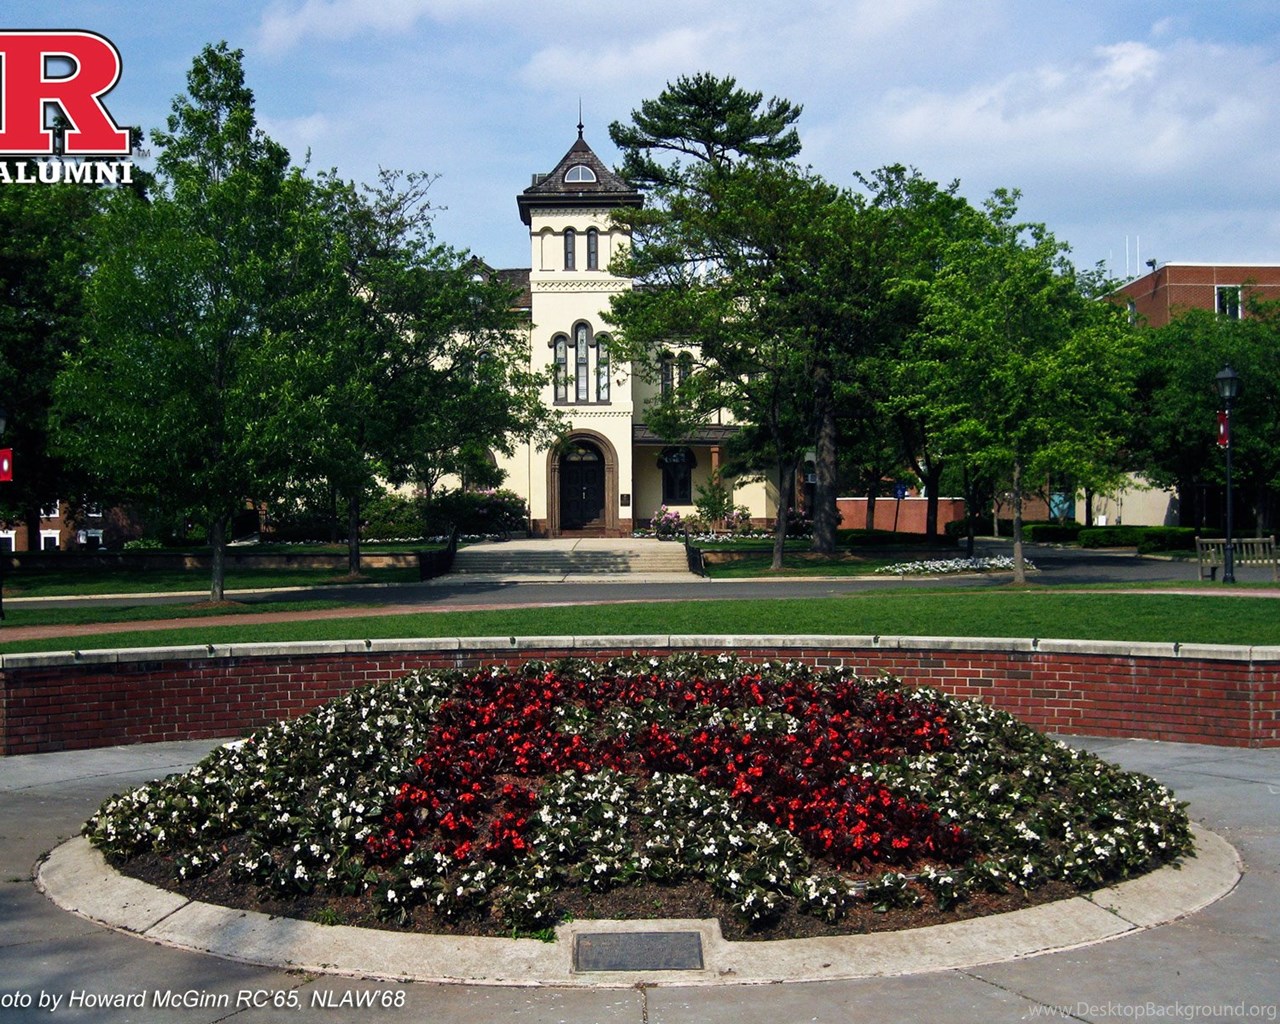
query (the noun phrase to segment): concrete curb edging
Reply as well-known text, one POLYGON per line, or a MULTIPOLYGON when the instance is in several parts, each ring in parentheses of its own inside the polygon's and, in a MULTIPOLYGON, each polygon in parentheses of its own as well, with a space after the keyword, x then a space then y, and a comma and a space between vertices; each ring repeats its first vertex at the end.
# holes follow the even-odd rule
POLYGON ((36 886, 59 907, 98 923, 164 945, 270 967, 378 979, 505 986, 634 988, 636 984, 696 986, 844 980, 944 971, 1013 960, 1079 947, 1133 934, 1186 917, 1228 894, 1241 878, 1241 861, 1233 847, 1214 832, 1193 824, 1197 855, 1186 861, 1084 896, 1009 913, 899 932, 759 942, 730 942, 721 937, 718 921, 580 921, 559 926, 555 942, 460 936, 408 934, 343 926, 329 926, 204 904, 118 874, 82 836, 55 848, 36 868, 36 886), (573 936, 603 931, 695 931, 702 939, 704 970, 575 973, 572 962, 573 936))

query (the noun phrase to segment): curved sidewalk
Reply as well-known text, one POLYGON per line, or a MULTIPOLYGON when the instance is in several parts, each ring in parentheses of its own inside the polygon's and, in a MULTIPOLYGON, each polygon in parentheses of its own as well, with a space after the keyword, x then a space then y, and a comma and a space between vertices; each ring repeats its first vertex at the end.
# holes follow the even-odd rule
MULTIPOLYGON (((1072 740, 1128 767, 1153 774, 1189 802, 1192 816, 1230 842, 1242 854, 1246 874, 1230 893, 1199 911, 1158 928, 1137 920, 1134 909, 1120 910, 1134 926, 1116 940, 994 963, 967 937, 956 940, 955 960, 928 973, 761 986, 651 986, 643 975, 632 976, 629 989, 553 987, 536 988, 388 983, 261 967, 153 944, 136 936, 124 936, 62 911, 36 892, 29 880, 34 861, 73 832, 103 797, 199 759, 210 743, 168 744, 0 759, 0 860, 6 885, 0 888, 0 993, 10 994, 4 1020, 47 1020, 74 1008, 69 1018, 110 1021, 277 1021, 293 1006, 309 1012, 291 1019, 459 1021, 636 1021, 830 1022, 941 1019, 958 1024, 1028 1020, 1043 1016, 1097 1021, 1139 1016, 1172 1019, 1275 1019, 1280 997, 1280 750, 1247 750, 1116 740, 1072 740)), ((1039 934, 1058 946, 1072 921, 1046 908, 1039 934)), ((225 921, 215 935, 235 952, 235 924, 225 921)), ((1091 908, 1119 923, 1121 917, 1096 900, 1091 908)), ((890 940, 870 936, 869 948, 886 950, 890 940)), ((916 936, 905 932, 894 939, 910 949, 916 936)))
POLYGON ((1188 916, 1226 896, 1240 880, 1239 861, 1232 847, 1213 832, 1196 828, 1196 857, 1088 895, 1019 911, 905 931, 779 941, 733 942, 723 939, 717 920, 573 921, 557 927, 555 941, 414 934, 318 924, 226 908, 195 901, 118 874, 82 836, 61 845, 38 867, 36 885, 60 907, 112 928, 165 945, 276 968, 391 980, 498 985, 632 988, 640 981, 649 986, 751 985, 827 981, 927 973, 1003 962, 1120 938, 1188 916), (617 956, 634 943, 653 942, 655 936, 684 940, 676 945, 697 949, 688 966, 675 970, 613 970, 581 965, 575 953, 583 942, 607 943, 617 956))

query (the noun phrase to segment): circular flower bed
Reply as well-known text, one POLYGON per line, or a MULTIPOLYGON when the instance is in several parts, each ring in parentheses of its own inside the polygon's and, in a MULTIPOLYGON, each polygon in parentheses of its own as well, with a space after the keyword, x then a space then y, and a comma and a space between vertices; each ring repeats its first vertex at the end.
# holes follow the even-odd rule
POLYGON ((1002 909, 1001 897, 1059 896, 1144 872, 1192 851, 1189 824, 1181 805, 1162 786, 1039 735, 1004 713, 883 678, 865 681, 845 672, 682 656, 485 669, 477 672, 419 672, 391 684, 362 688, 310 714, 215 751, 189 772, 110 799, 85 826, 91 840, 125 870, 207 897, 357 923, 368 913, 391 925, 507 934, 533 933, 582 910, 604 916, 684 916, 671 908, 733 908, 740 929, 760 935, 810 933, 780 923, 807 916, 830 930, 866 928, 865 916, 898 907, 1002 909))

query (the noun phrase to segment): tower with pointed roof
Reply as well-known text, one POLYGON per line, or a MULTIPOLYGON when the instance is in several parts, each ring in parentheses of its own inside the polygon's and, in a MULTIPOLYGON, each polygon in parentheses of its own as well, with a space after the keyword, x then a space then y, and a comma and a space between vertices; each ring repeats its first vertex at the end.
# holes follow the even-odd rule
MULTIPOLYGON (((640 380, 610 356, 610 326, 604 318, 613 296, 632 287, 631 280, 610 273, 610 262, 631 239, 627 229, 613 220, 615 210, 643 205, 642 195, 605 165, 586 142, 580 122, 576 139, 550 173, 534 174, 532 183, 516 196, 519 214, 530 235, 530 269, 497 271, 521 290, 529 312, 530 368, 551 373, 544 400, 563 415, 568 427, 560 444, 550 450, 524 445, 510 458, 495 459, 505 474, 505 485, 528 499, 534 532, 543 535, 629 536, 637 523, 647 523, 661 504, 691 513, 695 487, 710 480, 719 463, 719 446, 733 426, 708 426, 683 445, 671 445, 645 427, 644 410, 649 400, 671 383, 640 380)), ((763 486, 736 492, 755 518, 772 515, 763 486)), ((671 356, 671 378, 689 371, 683 359, 671 356)))
POLYGON ((610 219, 614 209, 641 206, 643 197, 602 162, 585 140, 580 122, 577 139, 549 173, 535 175, 532 184, 516 197, 520 216, 529 231, 531 259, 529 278, 531 364, 535 370, 552 370, 554 382, 547 396, 550 404, 563 413, 571 426, 562 450, 530 453, 526 467, 509 467, 508 473, 524 474, 532 516, 543 532, 553 535, 576 531, 606 535, 629 535, 632 528, 632 423, 634 408, 630 375, 609 358, 609 328, 603 318, 612 295, 631 286, 630 281, 609 273, 610 261, 629 240, 629 233, 610 219))

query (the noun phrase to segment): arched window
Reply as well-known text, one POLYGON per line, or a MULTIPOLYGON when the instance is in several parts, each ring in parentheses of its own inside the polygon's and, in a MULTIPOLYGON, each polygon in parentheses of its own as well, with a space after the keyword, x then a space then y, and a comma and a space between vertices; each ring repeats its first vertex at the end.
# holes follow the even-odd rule
POLYGON ((554 353, 554 401, 559 402, 566 402, 568 397, 567 391, 568 385, 568 358, 567 354, 568 340, 567 335, 559 334, 553 339, 554 353))
POLYGON ((575 329, 575 343, 576 353, 575 370, 576 386, 575 390, 576 402, 585 403, 589 401, 588 358, 589 339, 587 324, 579 323, 575 329))
POLYGON ((692 354, 686 351, 675 355, 668 352, 661 355, 660 362, 660 392, 663 397, 669 397, 692 376, 694 365, 692 354))
POLYGON ((684 384, 691 377, 693 370, 693 355, 686 351, 680 353, 676 360, 676 386, 678 387, 684 384))
POLYGON ((599 233, 597 229, 591 228, 586 232, 587 250, 587 270, 599 270, 599 233))
POLYGON ((574 229, 569 228, 564 231, 564 269, 569 271, 576 269, 576 233, 574 229))
POLYGON ((658 460, 662 475, 662 500, 664 505, 690 505, 692 490, 691 483, 692 471, 696 464, 696 459, 691 449, 684 447, 671 447, 664 449, 658 460))
POLYGON ((564 176, 565 183, 573 183, 596 182, 597 177, 593 169, 586 165, 581 164, 577 164, 569 167, 564 176))
POLYGON ((600 335, 596 337, 597 359, 597 401, 605 403, 610 401, 610 361, 608 348, 609 340, 607 335, 600 335))

